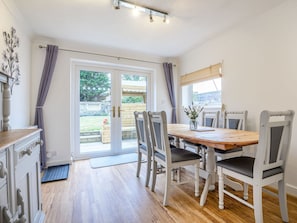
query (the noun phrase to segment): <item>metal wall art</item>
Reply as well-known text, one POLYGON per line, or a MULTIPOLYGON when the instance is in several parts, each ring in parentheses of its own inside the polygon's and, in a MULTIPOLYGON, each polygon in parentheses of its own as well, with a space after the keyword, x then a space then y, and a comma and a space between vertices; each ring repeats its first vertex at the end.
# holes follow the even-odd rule
POLYGON ((19 39, 16 35, 16 31, 12 26, 10 32, 3 32, 4 42, 5 40, 6 48, 2 54, 3 61, 1 67, 2 71, 12 78, 9 82, 9 85, 11 90, 11 92, 14 85, 18 85, 20 82, 20 78, 19 59, 18 54, 15 49, 19 47, 19 39))

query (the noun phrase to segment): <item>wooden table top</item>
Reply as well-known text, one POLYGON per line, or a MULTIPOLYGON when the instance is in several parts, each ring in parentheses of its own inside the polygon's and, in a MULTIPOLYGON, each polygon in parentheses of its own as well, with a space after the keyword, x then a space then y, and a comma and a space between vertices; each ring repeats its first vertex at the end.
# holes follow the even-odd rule
POLYGON ((248 131, 237 130, 231 129, 218 128, 198 127, 198 131, 192 131, 189 129, 189 125, 181 124, 168 124, 168 134, 184 139, 193 143, 202 144, 207 146, 224 150, 232 149, 232 148, 251 145, 258 144, 259 136, 258 132, 248 131))

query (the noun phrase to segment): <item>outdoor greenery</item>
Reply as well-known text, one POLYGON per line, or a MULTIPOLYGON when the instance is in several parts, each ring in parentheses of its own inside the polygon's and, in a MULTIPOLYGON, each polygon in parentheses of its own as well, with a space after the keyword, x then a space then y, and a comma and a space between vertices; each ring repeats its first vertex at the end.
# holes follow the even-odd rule
POLYGON ((87 132, 98 131, 102 129, 102 125, 105 120, 109 120, 109 116, 84 116, 80 117, 80 132, 87 132))
POLYGON ((100 72, 88 71, 81 70, 80 73, 80 101, 99 102, 105 100, 106 97, 109 96, 110 92, 110 81, 109 74, 104 72, 100 72))
POLYGON ((122 103, 143 103, 144 101, 143 102, 143 97, 141 96, 122 96, 122 103))

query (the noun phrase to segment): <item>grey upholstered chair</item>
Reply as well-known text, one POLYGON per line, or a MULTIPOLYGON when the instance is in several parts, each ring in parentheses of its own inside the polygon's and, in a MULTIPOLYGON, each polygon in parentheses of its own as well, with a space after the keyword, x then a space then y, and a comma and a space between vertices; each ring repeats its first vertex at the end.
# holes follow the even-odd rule
POLYGON ((149 135, 148 124, 147 112, 143 111, 144 112, 139 112, 135 111, 134 114, 136 127, 137 139, 137 143, 138 147, 137 150, 138 154, 137 169, 136 176, 139 177, 139 175, 141 167, 142 158, 142 154, 145 154, 147 157, 146 178, 145 185, 147 187, 149 183, 151 170, 152 155, 152 151, 151 142, 149 135))
MULTIPOLYGON (((246 123, 248 111, 225 111, 223 114, 223 128, 233 129, 238 130, 246 130, 246 123)), ((243 154, 243 148, 241 147, 237 147, 229 150, 224 150, 216 149, 215 147, 215 155, 217 160, 221 160, 230 158, 235 157, 242 156, 243 154)), ((225 183, 237 191, 242 191, 243 187, 241 183, 231 180, 230 180, 226 176, 225 181, 225 183)))
MULTIPOLYGON (((240 130, 246 130, 246 123, 248 111, 225 111, 223 114, 223 128, 233 129, 240 130)), ((238 148, 231 149, 229 150, 225 150, 215 149, 215 154, 218 160, 220 160, 238 156, 240 156, 243 154, 243 150, 242 147, 238 147, 238 148)))
POLYGON ((273 183, 278 183, 278 195, 282 219, 285 223, 289 221, 288 215, 286 195, 285 176, 287 158, 290 145, 293 120, 295 112, 291 111, 278 112, 262 111, 260 118, 259 141, 255 158, 242 156, 219 161, 217 163, 217 170, 219 177, 219 208, 224 209, 224 193, 246 205, 254 210, 255 223, 263 223, 262 200, 262 189, 263 187, 273 183), (224 186, 224 180, 226 175, 244 182, 244 192, 243 199, 230 192, 233 190, 227 190, 224 186), (248 184, 253 185, 253 203, 247 202, 248 196, 248 184))
POLYGON ((186 150, 177 148, 175 147, 171 147, 169 142, 167 128, 167 123, 166 114, 163 110, 162 112, 148 112, 149 121, 149 125, 151 136, 153 152, 152 186, 150 190, 154 191, 155 187, 157 171, 157 164, 162 165, 165 169, 166 180, 165 181, 165 188, 163 204, 164 206, 168 205, 168 196, 170 187, 172 183, 171 178, 171 170, 184 166, 190 165, 194 165, 195 196, 199 196, 199 166, 201 157, 197 154, 186 150))

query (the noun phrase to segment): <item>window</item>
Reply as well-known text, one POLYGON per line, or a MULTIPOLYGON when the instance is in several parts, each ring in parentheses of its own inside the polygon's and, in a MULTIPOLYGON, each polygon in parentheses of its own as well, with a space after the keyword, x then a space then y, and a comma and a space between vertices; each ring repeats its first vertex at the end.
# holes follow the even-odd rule
POLYGON ((196 83, 192 85, 192 100, 194 104, 199 104, 209 106, 220 106, 221 104, 221 78, 216 78, 214 79, 196 83))
POLYGON ((182 94, 182 103, 184 107, 192 103, 197 104, 203 105, 209 107, 221 107, 222 102, 221 101, 221 79, 222 75, 221 70, 222 63, 217 63, 219 64, 212 65, 208 67, 201 69, 185 75, 181 76, 182 94))

